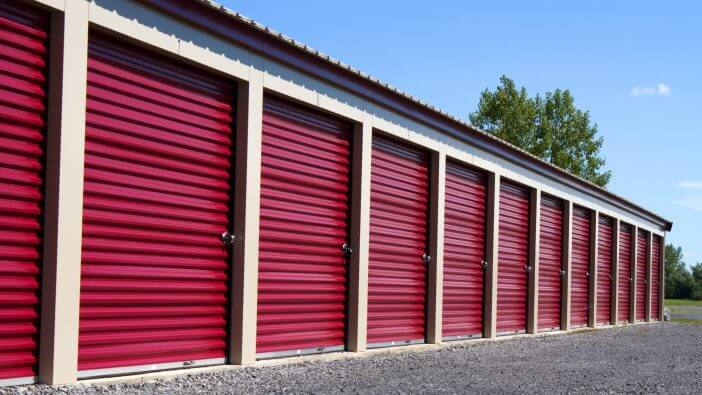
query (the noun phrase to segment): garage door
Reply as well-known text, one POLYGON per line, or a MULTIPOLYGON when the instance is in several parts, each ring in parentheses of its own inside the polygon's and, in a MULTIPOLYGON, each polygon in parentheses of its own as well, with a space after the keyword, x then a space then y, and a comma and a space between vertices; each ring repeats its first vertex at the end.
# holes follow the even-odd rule
POLYGON ((39 312, 40 271, 41 271, 44 152, 46 112, 46 89, 48 16, 10 2, 1 2, 0 7, 0 386, 32 382, 37 373, 37 355, 39 312))
POLYGON ((528 189, 514 184, 505 182, 501 184, 499 214, 498 282, 497 299, 497 334, 508 334, 525 332, 526 328, 527 294, 528 284, 528 269, 529 217, 530 193, 528 189))
POLYGON ((613 223, 611 218, 600 216, 598 227, 598 249, 597 266, 598 270, 597 277, 597 318, 596 320, 598 324, 609 324, 611 321, 612 280, 613 280, 612 269, 612 249, 613 223))
POLYGON ((541 203, 540 236, 539 261, 538 310, 538 330, 556 330, 561 328, 561 286, 564 273, 562 264, 563 226, 563 201, 547 196, 542 196, 541 203))
POLYGON ((231 83, 165 58, 160 58, 94 34, 89 46, 84 212, 79 351, 79 377, 207 364, 223 363, 227 348, 227 318, 229 287, 230 253, 218 237, 231 228, 232 108, 234 100, 231 83))
POLYGON ((661 258, 662 240, 661 236, 653 235, 652 250, 651 276, 652 280, 651 309, 651 319, 655 321, 660 320, 659 311, 661 285, 660 278, 660 270, 662 265, 661 258))
POLYGON ((368 325, 367 339, 370 347, 424 342, 425 337, 426 283, 428 256, 427 236, 429 185, 428 155, 424 152, 388 139, 375 137, 373 143, 371 187, 370 247, 369 268, 368 325))
POLYGON ((448 162, 446 170, 445 203, 444 264, 442 337, 447 340, 483 336, 483 298, 484 278, 486 214, 486 177, 484 173, 476 171, 456 163, 448 162))
POLYGON ((632 231, 631 226, 621 222, 619 233, 619 250, 618 273, 619 277, 618 286, 618 323, 631 322, 630 314, 632 281, 631 265, 632 231))
POLYGON ((350 124, 267 95, 264 100, 262 161, 257 333, 257 358, 310 353, 344 349, 345 339, 348 266, 341 247, 348 242, 351 138, 352 128, 350 124))
POLYGON ((635 289, 636 295, 636 301, 635 318, 637 322, 645 320, 646 306, 647 266, 648 249, 647 236, 647 232, 638 229, 636 244, 637 242, 636 253, 636 285, 635 289))
POLYGON ((579 327, 587 325, 588 321, 589 281, 590 237, 590 213, 586 208, 575 207, 573 212, 572 231, 572 250, 571 273, 571 327, 579 327))

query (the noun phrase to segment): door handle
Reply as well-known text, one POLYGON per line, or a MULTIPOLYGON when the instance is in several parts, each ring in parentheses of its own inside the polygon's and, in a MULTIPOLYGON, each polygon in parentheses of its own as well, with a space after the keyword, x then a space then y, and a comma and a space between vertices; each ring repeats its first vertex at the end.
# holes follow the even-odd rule
POLYGON ((226 248, 227 247, 232 247, 232 246, 234 242, 235 236, 230 233, 227 230, 220 235, 220 240, 226 248))
POLYGON ((422 256, 422 260, 424 264, 429 264, 431 260, 431 256, 425 253, 422 256))
POLYGON ((352 248, 346 243, 344 243, 341 248, 342 250, 342 254, 346 257, 350 256, 353 252, 352 248))

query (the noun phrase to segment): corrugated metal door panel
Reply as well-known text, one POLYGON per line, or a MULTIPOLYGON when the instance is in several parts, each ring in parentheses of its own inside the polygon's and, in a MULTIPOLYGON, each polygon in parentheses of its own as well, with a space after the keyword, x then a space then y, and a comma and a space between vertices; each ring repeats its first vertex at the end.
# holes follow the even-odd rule
POLYGON ((348 242, 348 222, 350 187, 351 125, 267 95, 264 100, 262 161, 260 239, 257 334, 257 353, 259 358, 284 355, 343 349, 345 342, 347 286, 348 266, 342 252, 342 245, 348 242))
POLYGON ((514 184, 503 182, 500 189, 498 270, 497 311, 497 334, 502 334, 524 332, 526 328, 528 273, 529 216, 530 194, 528 189, 514 184))
POLYGON ((637 242, 636 257, 636 301, 635 316, 636 321, 640 321, 645 320, 646 292, 647 278, 646 280, 647 271, 646 266, 648 253, 647 232, 638 229, 636 244, 637 242))
POLYGON ((449 161, 446 169, 445 210, 443 304, 442 335, 450 338, 482 336, 483 327, 483 303, 484 271, 482 265, 485 258, 486 204, 486 174, 449 161))
POLYGON ((44 141, 46 117, 46 85, 49 19, 47 14, 9 2, 1 2, 0 7, 0 385, 32 382, 37 373, 37 354, 39 315, 39 302, 43 224, 44 141))
POLYGON ((660 285, 661 256, 662 238, 657 235, 653 235, 652 247, 651 256, 652 254, 651 274, 652 280, 651 309, 651 316, 652 320, 656 321, 660 320, 659 311, 660 285))
POLYGON ((89 47, 84 209, 79 348, 79 378, 128 371, 150 370, 210 363, 222 363, 226 354, 230 259, 230 252, 219 240, 219 235, 231 228, 231 172, 233 157, 233 83, 146 52, 92 32, 89 47))
POLYGON ((620 223, 619 240, 619 250, 618 271, 619 279, 618 283, 619 287, 618 292, 618 322, 622 323, 631 321, 630 315, 630 311, 632 279, 631 267, 632 229, 629 224, 620 223))
POLYGON ((612 282, 613 278, 612 271, 612 246, 613 224, 612 219, 600 215, 598 230, 598 247, 597 266, 598 270, 597 281, 597 324, 609 324, 611 321, 611 312, 612 282))
POLYGON ((562 200, 542 195, 541 206, 539 264, 538 330, 552 330, 559 329, 561 324, 561 290, 563 274, 562 260, 563 232, 563 221, 564 213, 562 200))
POLYGON ((427 269, 422 257, 427 251, 429 180, 429 158, 425 152, 376 135, 373 140, 371 188, 370 249, 369 263, 368 328, 367 340, 370 346, 423 342, 425 338, 427 269))
POLYGON ((577 327, 587 325, 588 319, 589 285, 590 228, 590 212, 585 208, 575 207, 573 211, 572 236, 571 281, 571 327, 577 327))

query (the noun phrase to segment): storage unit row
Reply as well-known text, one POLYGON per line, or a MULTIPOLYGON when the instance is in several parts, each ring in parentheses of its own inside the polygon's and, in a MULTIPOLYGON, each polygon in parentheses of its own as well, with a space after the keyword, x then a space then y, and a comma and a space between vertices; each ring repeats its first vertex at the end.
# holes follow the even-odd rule
MULTIPOLYGON (((257 359, 347 350, 350 325, 361 325, 367 339, 359 348, 423 343, 437 330, 444 341, 660 319, 663 237, 477 167, 374 130, 370 155, 367 260, 355 262, 365 268, 364 322, 356 322, 359 306, 350 296, 359 294, 352 264, 359 251, 352 238, 358 184, 354 175, 362 167, 356 154, 359 127, 349 120, 294 101, 274 92, 264 93, 260 123, 260 185, 246 187, 259 197, 256 274, 255 351, 257 359)), ((244 196, 236 193, 235 175, 248 158, 238 158, 237 81, 91 28, 88 49, 83 189, 82 218, 77 366, 78 379, 230 362, 234 327, 246 325, 232 320, 238 280, 232 261, 241 236, 233 230, 242 219, 234 207, 244 196)), ((0 15, 0 385, 35 381, 39 371, 44 238, 46 178, 56 173, 46 167, 49 71, 49 14, 19 3, 1 2, 0 15)))

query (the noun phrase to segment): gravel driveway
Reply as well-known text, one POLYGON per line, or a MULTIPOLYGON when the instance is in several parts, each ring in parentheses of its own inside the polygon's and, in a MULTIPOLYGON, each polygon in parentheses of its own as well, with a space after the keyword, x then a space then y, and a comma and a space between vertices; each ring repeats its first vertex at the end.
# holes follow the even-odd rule
POLYGON ((333 361, 239 369, 133 384, 70 387, 55 389, 44 386, 34 386, 11 389, 0 389, 0 394, 15 393, 31 394, 38 393, 100 394, 105 393, 129 394, 146 393, 153 394, 268 393, 335 393, 342 392, 381 393, 447 392, 496 393, 631 392, 702 393, 702 325, 659 323, 553 336, 527 337, 505 341, 452 345, 429 351, 383 352, 360 358, 341 359, 333 361))

